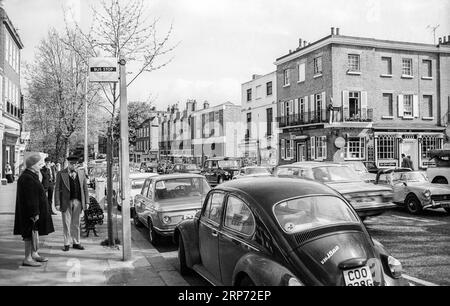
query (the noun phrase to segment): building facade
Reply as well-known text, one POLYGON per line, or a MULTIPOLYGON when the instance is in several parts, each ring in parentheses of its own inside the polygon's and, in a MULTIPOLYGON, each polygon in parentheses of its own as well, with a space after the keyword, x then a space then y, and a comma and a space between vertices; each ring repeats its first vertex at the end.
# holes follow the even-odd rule
POLYGON ((210 157, 240 157, 240 152, 237 144, 241 131, 239 130, 240 120, 240 106, 228 102, 212 107, 205 101, 200 109, 196 100, 187 100, 185 109, 181 110, 176 106, 170 109, 169 112, 162 120, 160 128, 160 158, 178 162, 186 161, 200 164, 203 159, 210 157))
POLYGON ((277 103, 276 71, 263 76, 253 75, 252 80, 243 84, 242 85, 241 121, 242 127, 245 132, 244 137, 240 139, 239 148, 244 157, 257 164, 275 166, 278 161, 278 126, 276 120, 278 112, 277 103))
POLYGON ((447 137, 445 133, 449 120, 450 94, 450 43, 444 39, 437 45, 391 41, 345 36, 340 35, 333 27, 331 35, 311 44, 300 44, 296 50, 276 60, 279 121, 281 131, 280 140, 280 164, 311 160, 342 161, 346 160, 375 161, 378 166, 401 166, 401 153, 410 155, 415 169, 426 167, 429 163, 428 151, 435 148, 442 148, 447 137))
POLYGON ((2 0, 0 2, 0 99, 0 178, 5 178, 5 165, 9 163, 15 175, 19 175, 19 167, 22 162, 20 159, 20 139, 22 130, 23 98, 21 92, 21 80, 20 82, 21 73, 20 69, 21 57, 20 52, 24 47, 14 25, 9 18, 4 8, 2 0))
POLYGON ((153 116, 142 123, 136 130, 136 145, 134 149, 134 154, 135 156, 134 161, 138 163, 148 161, 155 161, 159 159, 159 137, 160 117, 156 116, 153 116))

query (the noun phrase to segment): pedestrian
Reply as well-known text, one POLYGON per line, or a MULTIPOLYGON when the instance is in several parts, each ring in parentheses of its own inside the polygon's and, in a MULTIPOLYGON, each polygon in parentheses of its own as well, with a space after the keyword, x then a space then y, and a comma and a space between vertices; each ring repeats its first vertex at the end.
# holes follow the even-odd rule
POLYGON ((13 172, 11 167, 9 163, 6 163, 5 168, 5 175, 8 183, 10 184, 14 182, 13 172))
POLYGON ((413 162, 410 155, 407 156, 407 157, 409 165, 409 168, 412 170, 414 170, 414 167, 413 162))
POLYGON ((76 169, 78 162, 78 157, 74 156, 67 157, 68 164, 66 168, 57 174, 55 189, 55 203, 56 209, 61 211, 62 215, 64 243, 63 251, 69 251, 70 245, 70 240, 72 240, 73 245, 73 249, 84 250, 84 248, 80 243, 80 219, 82 211, 86 210, 89 202, 89 195, 86 176, 83 169, 76 169))
POLYGON ((56 171, 55 167, 52 166, 52 163, 51 158, 47 157, 46 159, 45 157, 45 165, 41 168, 42 180, 42 184, 46 193, 48 201, 49 211, 52 215, 56 215, 56 213, 54 213, 53 206, 53 196, 54 188, 56 180, 56 171))
POLYGON ((25 243, 25 258, 23 262, 23 266, 40 267, 42 262, 47 262, 48 259, 39 255, 38 251, 39 247, 39 236, 45 236, 54 232, 53 222, 49 211, 47 198, 43 187, 40 181, 39 176, 40 170, 43 163, 39 154, 33 154, 28 157, 25 162, 26 168, 19 178, 17 186, 15 215, 14 228, 14 235, 21 235, 25 243))
POLYGON ((402 157, 401 167, 404 168, 409 168, 410 164, 409 161, 404 153, 400 156, 402 157))
POLYGON ((61 169, 61 164, 60 163, 56 163, 56 171, 59 172, 63 169, 61 169))

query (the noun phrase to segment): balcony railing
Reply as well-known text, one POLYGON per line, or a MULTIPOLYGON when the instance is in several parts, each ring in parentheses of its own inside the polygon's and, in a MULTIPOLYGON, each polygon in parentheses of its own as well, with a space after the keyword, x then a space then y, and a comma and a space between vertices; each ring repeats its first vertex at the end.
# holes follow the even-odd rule
POLYGON ((331 122, 373 122, 373 109, 367 109, 367 113, 363 115, 361 112, 352 116, 348 115, 344 116, 343 113, 342 108, 335 108, 331 111, 327 110, 323 110, 316 112, 305 112, 301 114, 295 114, 282 117, 277 117, 277 122, 278 120, 280 128, 291 126, 311 124, 318 123, 326 123, 330 122, 330 115, 331 117, 331 122))

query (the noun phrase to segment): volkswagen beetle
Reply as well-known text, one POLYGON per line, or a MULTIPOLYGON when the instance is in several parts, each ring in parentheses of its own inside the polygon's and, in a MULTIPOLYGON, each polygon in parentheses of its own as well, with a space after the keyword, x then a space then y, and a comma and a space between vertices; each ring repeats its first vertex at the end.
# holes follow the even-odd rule
POLYGON ((372 239, 358 215, 346 199, 337 192, 323 184, 309 180, 271 177, 262 178, 245 178, 224 183, 208 193, 201 210, 193 219, 182 222, 175 229, 174 238, 178 245, 178 257, 181 274, 195 271, 214 285, 237 286, 255 285, 260 286, 321 286, 408 285, 402 275, 402 264, 390 255, 380 243, 372 239))

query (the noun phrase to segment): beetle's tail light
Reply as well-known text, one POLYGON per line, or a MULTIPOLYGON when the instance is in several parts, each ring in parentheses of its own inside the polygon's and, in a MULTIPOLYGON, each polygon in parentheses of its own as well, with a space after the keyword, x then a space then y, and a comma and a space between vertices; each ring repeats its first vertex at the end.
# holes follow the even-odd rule
POLYGON ((398 260, 391 256, 388 256, 387 261, 388 259, 388 266, 393 277, 396 278, 400 278, 402 274, 403 270, 401 263, 398 260))

